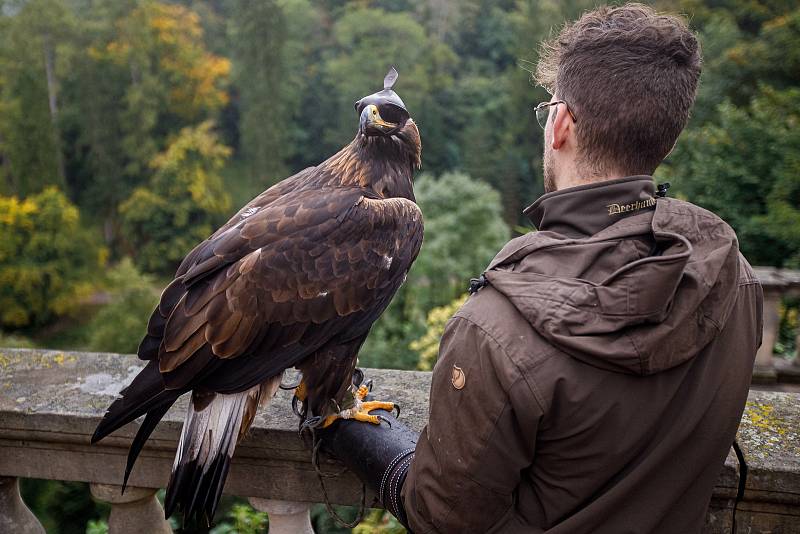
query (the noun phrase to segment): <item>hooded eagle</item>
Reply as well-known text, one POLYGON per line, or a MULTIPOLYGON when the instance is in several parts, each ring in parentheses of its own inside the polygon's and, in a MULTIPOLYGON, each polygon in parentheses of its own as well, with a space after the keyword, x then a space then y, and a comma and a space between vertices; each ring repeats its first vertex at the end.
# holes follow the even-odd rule
POLYGON ((164 510, 168 517, 178 508, 186 519, 193 517, 210 522, 218 504, 233 451, 253 421, 257 408, 274 396, 286 368, 297 367, 302 373, 304 415, 318 423, 369 411, 353 393, 351 385, 358 352, 374 321, 381 315, 402 283, 419 251, 423 236, 422 216, 413 196, 412 178, 421 161, 420 133, 399 96, 392 89, 398 73, 392 68, 384 81, 384 89, 355 103, 360 129, 352 142, 320 165, 306 169, 264 191, 185 257, 151 317, 137 355, 148 363, 112 405, 94 432, 93 443, 140 416, 146 415, 131 445, 124 480, 126 484, 136 458, 158 422, 182 394, 192 393, 167 491, 164 510))

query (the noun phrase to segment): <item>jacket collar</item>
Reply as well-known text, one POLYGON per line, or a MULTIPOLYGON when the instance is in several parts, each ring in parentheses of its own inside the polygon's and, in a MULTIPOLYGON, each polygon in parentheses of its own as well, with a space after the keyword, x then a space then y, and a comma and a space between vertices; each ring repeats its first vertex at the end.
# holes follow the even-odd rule
POLYGON ((592 236, 623 218, 643 210, 652 210, 655 206, 653 177, 646 175, 638 175, 568 188, 545 194, 523 211, 539 231, 548 231, 571 237, 592 236))

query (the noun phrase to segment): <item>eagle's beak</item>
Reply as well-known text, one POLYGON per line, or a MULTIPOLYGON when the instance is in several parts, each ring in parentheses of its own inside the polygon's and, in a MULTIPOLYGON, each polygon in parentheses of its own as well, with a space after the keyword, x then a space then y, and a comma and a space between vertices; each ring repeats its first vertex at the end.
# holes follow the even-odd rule
POLYGON ((385 121, 380 115, 377 106, 370 104, 363 109, 360 116, 360 132, 365 135, 369 136, 378 135, 387 135, 397 128, 397 124, 385 121))

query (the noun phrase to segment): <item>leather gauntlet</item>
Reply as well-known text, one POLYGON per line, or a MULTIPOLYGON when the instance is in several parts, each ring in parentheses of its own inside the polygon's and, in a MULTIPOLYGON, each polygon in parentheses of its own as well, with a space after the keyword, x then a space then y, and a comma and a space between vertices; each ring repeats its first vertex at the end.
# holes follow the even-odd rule
POLYGON ((408 529, 407 520, 400 493, 408 470, 413 460, 418 434, 399 421, 390 413, 383 410, 374 410, 370 414, 382 416, 385 420, 379 425, 348 420, 337 421, 331 428, 320 433, 323 448, 341 461, 374 491, 380 503, 389 511, 408 529))

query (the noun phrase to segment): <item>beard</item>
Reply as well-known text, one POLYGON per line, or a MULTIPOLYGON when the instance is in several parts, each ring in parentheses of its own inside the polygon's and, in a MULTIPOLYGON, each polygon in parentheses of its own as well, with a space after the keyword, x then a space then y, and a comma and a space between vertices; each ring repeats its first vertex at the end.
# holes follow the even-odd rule
POLYGON ((552 150, 545 146, 544 150, 543 165, 544 187, 545 193, 549 193, 556 190, 555 162, 552 154, 552 150))

